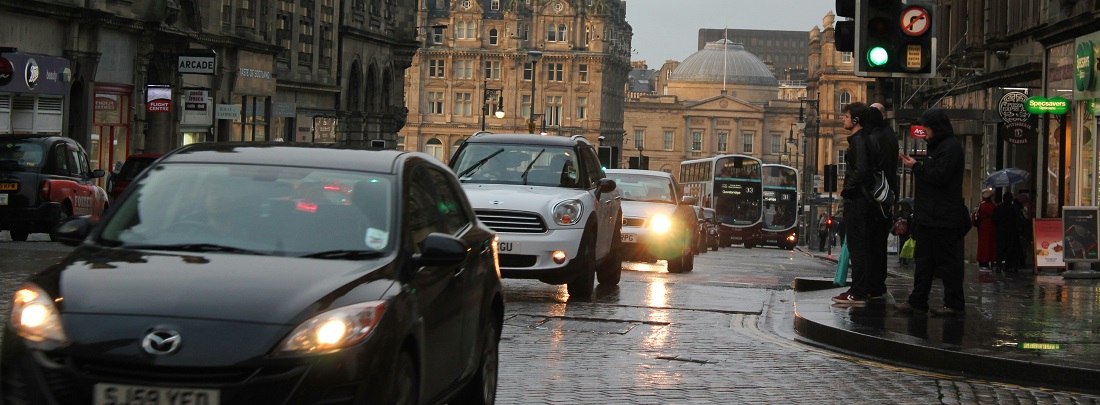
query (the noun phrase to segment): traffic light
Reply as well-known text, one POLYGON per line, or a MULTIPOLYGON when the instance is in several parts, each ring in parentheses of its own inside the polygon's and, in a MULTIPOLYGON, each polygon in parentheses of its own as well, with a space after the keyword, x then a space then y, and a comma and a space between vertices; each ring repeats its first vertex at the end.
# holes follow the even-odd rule
POLYGON ((831 228, 833 224, 833 219, 830 217, 826 219, 826 229, 831 229, 831 228))
POLYGON ((833 164, 824 165, 824 192, 837 192, 838 169, 838 165, 833 164))
MULTIPOLYGON (((834 28, 834 38, 836 51, 841 52, 848 52, 850 53, 855 51, 855 20, 846 20, 844 21, 836 21, 834 28)), ((836 17, 855 18, 856 0, 836 0, 836 17)))
POLYGON ((858 77, 935 77, 936 46, 934 13, 935 9, 935 0, 856 0, 855 33, 855 72, 858 77))

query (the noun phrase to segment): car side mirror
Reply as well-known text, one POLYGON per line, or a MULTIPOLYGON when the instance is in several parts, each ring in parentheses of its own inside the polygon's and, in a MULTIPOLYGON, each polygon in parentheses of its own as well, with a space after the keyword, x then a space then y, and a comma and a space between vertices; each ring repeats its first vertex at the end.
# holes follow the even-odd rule
POLYGON ((62 221, 54 230, 51 234, 52 239, 68 246, 76 246, 83 242, 90 233, 94 223, 86 216, 70 217, 62 221))
POLYGON ((420 244, 421 253, 412 255, 412 261, 414 265, 418 267, 429 266, 450 266, 459 264, 466 260, 469 249, 462 240, 450 235, 441 233, 430 233, 420 244))
POLYGON ((605 178, 598 180, 597 198, 602 194, 615 190, 618 187, 614 180, 605 178))
POLYGON ((95 169, 97 170, 93 170, 90 177, 93 178, 98 178, 103 177, 107 174, 104 170, 100 169, 95 169))
POLYGON ((681 203, 687 205, 696 205, 698 201, 697 197, 693 196, 683 196, 681 199, 681 203))

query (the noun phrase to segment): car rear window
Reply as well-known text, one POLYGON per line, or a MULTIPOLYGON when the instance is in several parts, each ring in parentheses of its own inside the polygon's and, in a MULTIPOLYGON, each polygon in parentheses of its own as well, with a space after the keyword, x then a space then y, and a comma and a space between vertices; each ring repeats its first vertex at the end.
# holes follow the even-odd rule
POLYGON ((124 181, 130 181, 137 177, 142 171, 155 161, 155 159, 147 158, 137 158, 135 159, 128 159, 119 171, 115 178, 124 181))
POLYGON ((21 140, 19 141, 8 141, 0 142, 0 165, 10 165, 13 163, 21 167, 41 167, 45 158, 44 147, 42 143, 28 140, 21 140))

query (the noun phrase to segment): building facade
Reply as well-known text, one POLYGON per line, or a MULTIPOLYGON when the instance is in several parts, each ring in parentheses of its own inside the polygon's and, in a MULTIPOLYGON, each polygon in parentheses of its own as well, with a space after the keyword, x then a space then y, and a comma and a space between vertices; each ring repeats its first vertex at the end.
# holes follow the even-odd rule
POLYGON ((0 69, 10 64, 22 79, 0 84, 0 133, 60 133, 82 142, 92 155, 94 169, 110 170, 132 153, 162 153, 187 143, 213 141, 246 141, 364 142, 377 139, 396 146, 397 131, 405 120, 402 89, 394 84, 411 62, 416 49, 415 5, 385 0, 157 0, 137 2, 90 2, 66 0, 0 1, 0 69), (32 84, 28 80, 31 71, 40 73, 32 84))
POLYGON ((621 142, 623 130, 623 102, 629 67, 629 55, 632 32, 625 19, 625 2, 617 0, 566 1, 562 0, 428 0, 417 16, 422 45, 404 79, 408 124, 399 132, 398 148, 423 151, 446 161, 466 137, 481 130, 500 133, 529 132, 532 121, 537 132, 564 136, 583 135, 594 143, 615 144, 621 142), (503 111, 503 118, 497 118, 497 111, 503 111))

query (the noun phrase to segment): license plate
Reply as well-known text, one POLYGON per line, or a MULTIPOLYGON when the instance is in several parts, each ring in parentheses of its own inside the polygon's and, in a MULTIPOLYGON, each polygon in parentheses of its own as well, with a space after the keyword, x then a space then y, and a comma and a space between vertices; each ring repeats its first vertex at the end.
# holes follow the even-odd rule
POLYGON ((0 205, 8 205, 9 203, 9 195, 7 194, 0 194, 0 205))
POLYGON ((512 252, 519 251, 519 243, 515 242, 498 242, 498 252, 512 252))
POLYGON ((19 187, 19 183, 10 182, 6 182, 4 183, 0 183, 0 191, 18 191, 19 187))
POLYGON ((219 390, 205 389, 156 387, 100 383, 95 385, 93 404, 98 405, 120 405, 124 404, 157 405, 179 405, 183 404, 206 405, 219 405, 219 390))
POLYGON ((733 236, 729 238, 732 240, 738 240, 738 241, 742 239, 741 237, 737 236, 733 236))
POLYGON ((621 241, 627 243, 634 243, 636 240, 636 235, 634 234, 621 234, 621 241))

